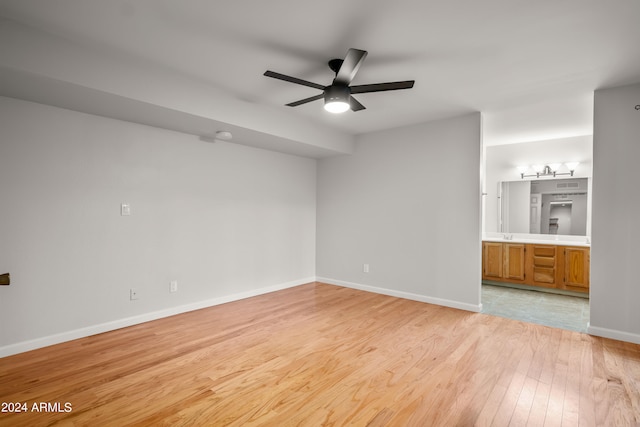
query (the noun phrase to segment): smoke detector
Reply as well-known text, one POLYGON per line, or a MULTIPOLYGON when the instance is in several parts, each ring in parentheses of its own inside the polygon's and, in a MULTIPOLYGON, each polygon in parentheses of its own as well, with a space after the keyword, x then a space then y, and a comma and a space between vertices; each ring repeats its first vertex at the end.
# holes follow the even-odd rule
POLYGON ((227 131, 217 131, 215 135, 216 139, 222 140, 225 141, 231 140, 233 136, 231 132, 227 131))

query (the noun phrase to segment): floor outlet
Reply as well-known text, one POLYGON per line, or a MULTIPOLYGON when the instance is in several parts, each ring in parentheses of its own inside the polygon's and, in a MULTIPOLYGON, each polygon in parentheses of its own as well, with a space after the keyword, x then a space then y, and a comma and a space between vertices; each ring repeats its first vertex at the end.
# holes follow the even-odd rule
POLYGON ((131 288, 130 291, 130 300, 137 300, 138 298, 138 292, 136 288, 131 288))
POLYGON ((170 286, 170 292, 177 292, 178 288, 178 282, 174 280, 175 281, 171 281, 170 286))

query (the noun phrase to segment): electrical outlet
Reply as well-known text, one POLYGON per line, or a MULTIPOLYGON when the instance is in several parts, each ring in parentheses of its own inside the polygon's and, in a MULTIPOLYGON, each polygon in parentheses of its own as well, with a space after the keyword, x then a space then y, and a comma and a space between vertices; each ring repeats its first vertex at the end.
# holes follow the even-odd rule
POLYGON ((130 216, 131 214, 131 208, 130 204, 126 203, 122 203, 121 206, 121 216, 130 216))
POLYGON ((130 300, 137 300, 139 296, 136 288, 131 288, 130 291, 130 300))
POLYGON ((170 282, 170 292, 177 292, 178 288, 178 282, 175 280, 174 280, 170 282))
POLYGON ((369 273, 369 264, 363 264, 363 272, 365 273, 369 273))

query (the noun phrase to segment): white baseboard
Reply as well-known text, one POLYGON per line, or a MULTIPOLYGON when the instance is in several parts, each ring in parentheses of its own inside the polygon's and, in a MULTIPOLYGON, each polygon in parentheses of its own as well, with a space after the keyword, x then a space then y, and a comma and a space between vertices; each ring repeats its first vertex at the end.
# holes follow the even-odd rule
POLYGON ((592 326, 588 323, 587 329, 587 333, 591 335, 623 341, 638 344, 640 344, 640 335, 632 333, 621 331, 605 328, 592 326))
POLYGON ((482 312, 482 304, 474 305, 451 300, 433 297, 390 289, 377 287, 339 280, 317 276, 316 281, 334 285, 346 287, 370 292, 402 298, 453 308, 474 312, 482 312))
POLYGON ((187 312, 222 304, 293 287, 316 281, 315 277, 302 279, 234 294, 160 310, 78 329, 0 347, 0 357, 4 357, 44 347, 122 328, 187 312))

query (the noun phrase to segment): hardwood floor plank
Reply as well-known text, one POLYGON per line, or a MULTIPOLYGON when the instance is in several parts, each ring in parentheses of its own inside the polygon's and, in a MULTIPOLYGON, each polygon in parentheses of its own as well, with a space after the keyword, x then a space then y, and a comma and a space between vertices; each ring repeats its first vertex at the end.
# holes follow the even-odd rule
POLYGON ((352 426, 546 425, 614 426, 640 424, 640 346, 532 324, 319 283, 310 284, 192 312, 0 359, 0 402, 53 403, 71 403, 72 411, 0 413, 0 426, 76 425, 81 426, 170 426, 193 425, 238 426, 352 426))
POLYGON ((551 385, 538 380, 529 415, 526 424, 529 427, 544 426, 550 394, 551 385))
POLYGON ((579 361, 580 365, 580 377, 579 420, 579 426, 584 427, 596 427, 595 398, 595 390, 593 384, 593 364, 592 341, 590 337, 586 335, 581 335, 581 344, 582 350, 579 361))
POLYGON ((534 378, 526 377, 516 404, 513 415, 510 421, 510 425, 526 425, 533 406, 533 402, 538 383, 534 378))
POLYGON ((569 357, 565 395, 563 405, 563 412, 562 421, 563 425, 579 425, 579 420, 580 385, 581 367, 580 363, 581 357, 581 352, 580 339, 578 334, 571 334, 570 341, 569 357))

